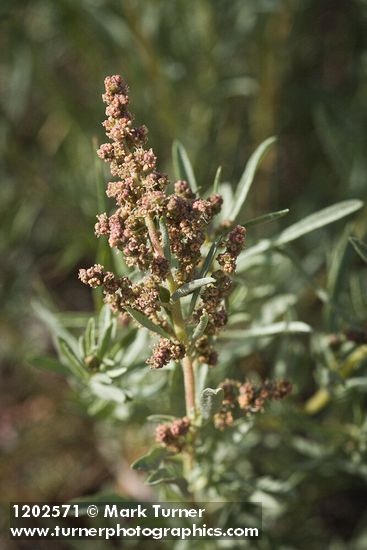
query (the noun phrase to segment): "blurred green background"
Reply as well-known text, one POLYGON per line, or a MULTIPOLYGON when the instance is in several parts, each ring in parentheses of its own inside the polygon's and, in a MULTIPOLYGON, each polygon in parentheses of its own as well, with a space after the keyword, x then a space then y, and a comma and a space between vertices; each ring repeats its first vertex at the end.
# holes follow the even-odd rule
MULTIPOLYGON (((183 142, 192 160, 201 186, 209 186, 220 163, 225 181, 237 181, 250 154, 262 140, 275 133, 280 141, 258 175, 248 203, 246 218, 287 207, 291 208, 290 222, 341 199, 366 197, 367 157, 367 3, 363 0, 165 0, 56 0, 2 0, 0 4, 0 139, 2 155, 0 194, 1 226, 1 266, 0 355, 1 359, 0 478, 3 500, 61 500, 95 492, 107 479, 117 484, 120 492, 145 494, 139 480, 130 477, 135 490, 124 486, 124 467, 139 454, 136 441, 127 434, 123 443, 120 471, 116 472, 93 436, 94 425, 77 402, 75 395, 59 377, 36 371, 26 360, 33 354, 51 352, 50 336, 31 310, 32 300, 41 300, 64 312, 92 310, 92 294, 77 281, 77 268, 94 263, 96 245, 93 229, 97 207, 97 186, 109 177, 95 154, 96 144, 105 141, 101 124, 105 111, 100 96, 105 75, 120 73, 130 84, 132 107, 138 123, 148 125, 150 142, 158 157, 160 168, 172 175, 171 142, 176 138, 183 142)), ((317 322, 318 304, 306 294, 300 318, 317 322)), ((311 246, 322 238, 330 244, 335 226, 307 241, 311 246)), ((366 494, 365 488, 355 504, 345 514, 357 513, 366 494)), ((272 226, 267 227, 264 234, 271 235, 272 226)), ((296 252, 303 254, 302 242, 296 252)))

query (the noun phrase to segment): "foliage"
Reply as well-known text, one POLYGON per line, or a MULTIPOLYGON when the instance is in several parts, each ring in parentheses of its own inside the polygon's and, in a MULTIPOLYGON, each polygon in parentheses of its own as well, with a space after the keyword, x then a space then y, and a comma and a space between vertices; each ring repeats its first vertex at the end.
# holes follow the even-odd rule
MULTIPOLYGON (((343 234, 344 251, 341 255, 339 243, 329 261, 329 275, 325 289, 315 281, 315 269, 320 269, 321 256, 311 271, 307 259, 301 262, 287 244, 362 208, 361 201, 351 200, 336 204, 291 225, 270 239, 255 243, 240 255, 235 290, 229 298, 229 327, 220 337, 220 357, 218 367, 209 369, 204 365, 196 365, 197 391, 202 415, 196 421, 195 462, 189 465, 177 461, 176 448, 154 446, 142 457, 136 460, 132 467, 147 474, 146 483, 157 488, 162 499, 194 494, 197 499, 245 499, 263 501, 265 528, 269 537, 281 540, 295 495, 307 494, 307 488, 315 477, 322 483, 325 469, 336 478, 340 473, 365 480, 364 422, 362 412, 366 382, 363 372, 367 362, 366 334, 363 324, 365 317, 350 317, 353 306, 353 289, 346 284, 351 264, 344 261, 345 249, 352 246, 343 234), (260 353, 263 362, 272 361, 274 375, 291 379, 295 389, 292 403, 273 404, 265 414, 238 417, 229 429, 218 431, 212 420, 220 409, 224 396, 222 388, 214 389, 225 377, 249 378, 256 381, 259 376, 251 365, 260 353), (309 285, 316 304, 321 296, 324 322, 317 325, 299 319, 297 310, 309 285), (350 434, 347 420, 345 432, 337 429, 342 415, 352 415, 357 423, 354 432, 350 434), (271 448, 287 458, 270 465, 271 448), (335 277, 343 291, 335 294, 335 277), (353 410, 348 411, 347 402, 353 396, 353 410), (323 418, 321 427, 316 417, 323 418), (309 368, 315 360, 315 369, 309 368)), ((144 413, 153 424, 165 422, 167 427, 185 412, 182 375, 178 376, 181 366, 172 364, 159 371, 147 371, 143 364, 146 354, 146 344, 137 344, 142 338, 146 342, 154 336, 144 330, 118 325, 105 305, 99 314, 98 322, 92 317, 78 343, 70 334, 60 333, 60 324, 55 321, 60 361, 79 381, 79 390, 91 413, 118 419, 128 425, 131 420, 145 422, 144 413)), ((366 311, 366 298, 360 310, 366 311)), ((227 201, 233 196, 227 191, 227 201)))

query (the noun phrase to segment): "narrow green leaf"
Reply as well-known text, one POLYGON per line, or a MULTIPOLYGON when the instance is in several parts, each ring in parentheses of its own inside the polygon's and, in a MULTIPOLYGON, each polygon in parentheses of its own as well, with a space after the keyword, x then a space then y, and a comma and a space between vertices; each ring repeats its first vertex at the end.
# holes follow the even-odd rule
POLYGON ((201 394, 204 390, 208 374, 209 368, 207 364, 202 364, 196 363, 195 365, 194 363, 195 383, 195 388, 197 403, 198 401, 199 403, 201 394))
POLYGON ((342 235, 334 246, 331 254, 327 277, 327 291, 331 302, 326 309, 326 315, 328 326, 328 330, 331 332, 337 332, 338 328, 338 320, 335 314, 334 305, 338 307, 341 306, 340 296, 342 295, 342 288, 344 288, 344 284, 349 278, 349 269, 350 259, 353 253, 352 249, 349 245, 348 237, 350 233, 350 224, 347 224, 342 235))
POLYGON ((350 237, 349 239, 354 248, 363 261, 367 263, 367 244, 360 240, 355 237, 350 237))
POLYGON ((190 294, 201 287, 215 282, 215 279, 211 277, 206 277, 198 279, 189 282, 183 285, 179 288, 172 294, 171 299, 174 302, 190 294))
POLYGON ((216 172, 213 184, 213 192, 214 194, 218 193, 220 182, 222 170, 222 168, 223 167, 219 166, 216 172))
POLYGON ((186 180, 189 184, 193 192, 197 194, 198 188, 196 180, 190 160, 184 147, 180 142, 176 140, 173 144, 172 148, 172 152, 175 175, 177 179, 186 180))
POLYGON ((331 300, 326 290, 321 287, 315 282, 313 278, 306 270, 302 262, 293 251, 291 251, 290 247, 285 247, 278 250, 291 261, 308 284, 313 290, 320 300, 324 303, 327 303, 331 300))
POLYGON ((240 254, 238 258, 237 263, 236 274, 246 270, 249 264, 251 266, 251 260, 256 256, 266 253, 271 250, 272 246, 272 241, 267 239, 263 239, 256 244, 246 249, 240 254))
POLYGON ((156 485, 162 483, 175 483, 179 484, 179 481, 185 481, 182 479, 178 479, 174 473, 171 473, 169 469, 163 467, 151 473, 145 481, 146 484, 151 486, 156 485))
POLYGON ((224 393, 222 388, 213 389, 211 388, 207 388, 202 391, 200 398, 200 407, 202 416, 204 420, 208 420, 214 416, 220 409, 223 401, 224 393))
POLYGON ((277 246, 286 244, 310 232, 327 225, 344 217, 358 210, 363 206, 363 202, 359 200, 348 200, 346 201, 340 202, 328 207, 308 216, 302 220, 286 228, 276 239, 274 244, 277 246))
POLYGON ((162 423, 172 422, 177 417, 171 416, 173 415, 154 414, 147 417, 147 420, 151 422, 162 423))
POLYGON ((219 184, 219 192, 223 199, 223 203, 222 208, 218 216, 218 222, 222 222, 230 220, 234 206, 234 192, 231 184, 227 182, 224 182, 219 184))
POLYGON ((125 393, 122 389, 115 386, 109 384, 105 384, 97 380, 93 377, 90 382, 90 387, 94 394, 99 398, 106 401, 111 401, 120 404, 126 402, 126 397, 125 393))
POLYGON ((159 285, 159 293, 160 301, 165 304, 168 304, 171 298, 169 290, 165 287, 161 285, 159 285))
POLYGON ((126 311, 142 326, 147 329, 158 334, 163 337, 170 339, 171 335, 165 331, 162 327, 154 323, 147 317, 142 313, 132 308, 125 306, 126 311))
POLYGON ((84 380, 88 378, 88 375, 84 368, 83 364, 79 359, 66 341, 61 338, 58 338, 58 341, 60 353, 65 359, 70 370, 75 376, 84 380))
POLYGON ((241 210, 246 200, 249 191, 253 182, 256 171, 259 164, 271 146, 276 141, 276 137, 270 137, 260 144, 253 154, 251 156, 247 163, 236 190, 234 202, 234 209, 231 214, 231 218, 234 222, 241 210))
POLYGON ((257 225, 264 224, 275 221, 276 220, 288 214, 290 210, 288 209, 282 209, 284 210, 277 211, 260 216, 252 219, 243 223, 242 225, 247 228, 250 227, 257 225))
POLYGON ((104 304, 104 306, 102 307, 98 317, 98 343, 100 346, 105 334, 105 333, 112 321, 112 312, 110 307, 108 304, 104 304))
POLYGON ((78 349, 78 344, 76 339, 70 332, 65 329, 61 323, 59 317, 42 304, 40 302, 32 301, 32 306, 38 318, 46 325, 48 329, 51 333, 54 338, 55 344, 58 338, 61 338, 68 343, 69 346, 76 354, 78 349))
MULTIPOLYGON (((198 278, 204 278, 207 274, 210 269, 215 255, 219 246, 221 238, 213 242, 205 259, 201 270, 198 278)), ((189 313, 191 315, 194 310, 196 303, 200 293, 200 288, 194 291, 190 304, 189 313)))
POLYGON ((312 328, 308 324, 298 321, 291 321, 289 322, 279 322, 264 326, 253 327, 253 328, 242 330, 233 330, 224 332, 221 338, 232 339, 238 339, 259 338, 273 336, 280 334, 295 333, 312 333, 312 328))
POLYGON ((118 378, 124 374, 128 371, 128 368, 126 367, 120 367, 118 368, 113 368, 107 371, 106 372, 107 375, 112 379, 118 378))
POLYGON ((93 317, 91 317, 88 321, 85 333, 85 346, 87 355, 88 355, 94 352, 95 348, 95 321, 93 317))
POLYGON ((165 457, 168 453, 164 447, 153 447, 147 454, 135 460, 131 466, 132 469, 140 471, 149 471, 154 470, 159 467, 160 464, 165 457))
POLYGON ((110 343, 113 329, 114 328, 113 323, 111 323, 105 332, 97 353, 98 357, 101 359, 103 358, 107 351, 110 343))
POLYGON ((317 284, 313 278, 305 269, 301 261, 289 247, 281 247, 277 249, 277 251, 289 258, 293 264, 308 284, 313 290, 320 300, 325 304, 332 308, 334 312, 340 316, 349 323, 353 322, 353 320, 347 311, 338 306, 338 305, 328 293, 328 292, 317 284))
POLYGON ((124 346, 122 358, 122 363, 130 367, 134 365, 139 364, 144 356, 143 353, 146 348, 149 344, 150 335, 146 331, 136 330, 138 331, 133 330, 131 334, 131 343, 128 347, 124 346))
POLYGON ((198 325, 196 326, 192 336, 192 341, 194 342, 204 334, 206 328, 208 323, 209 317, 207 313, 204 313, 200 318, 198 325))
POLYGON ((184 393, 182 390, 184 386, 183 370, 180 363, 176 363, 174 367, 170 373, 169 386, 169 398, 170 410, 175 416, 180 417, 185 416, 185 402, 184 393))
POLYGON ((55 373, 61 375, 65 376, 70 374, 70 371, 61 363, 57 360, 53 358, 44 356, 36 356, 28 359, 28 361, 32 366, 55 373))
POLYGON ((172 266, 172 261, 170 243, 169 235, 166 223, 164 217, 162 216, 159 220, 159 224, 160 230, 162 237, 162 243, 164 254, 166 259, 169 263, 170 266, 172 266))

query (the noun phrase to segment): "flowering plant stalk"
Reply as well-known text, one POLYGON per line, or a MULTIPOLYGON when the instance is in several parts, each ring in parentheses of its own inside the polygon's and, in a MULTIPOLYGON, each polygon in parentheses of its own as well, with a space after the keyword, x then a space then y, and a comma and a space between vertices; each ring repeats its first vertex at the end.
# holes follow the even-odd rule
POLYGON ((97 237, 106 237, 111 248, 122 254, 128 267, 143 275, 139 281, 125 276, 119 277, 99 264, 79 271, 81 281, 93 288, 102 287, 105 301, 124 323, 132 319, 160 337, 147 362, 151 369, 161 369, 173 361, 182 361, 186 410, 186 416, 158 426, 156 432, 157 441, 172 452, 178 452, 186 448, 192 454, 195 432, 204 416, 214 416, 215 424, 219 429, 231 425, 236 415, 261 410, 268 398, 282 398, 290 392, 290 386, 287 382, 267 383, 257 389, 251 384, 228 380, 215 390, 208 388, 202 396, 200 408, 196 400, 194 363, 213 367, 219 362, 215 344, 218 335, 228 322, 226 300, 232 288, 237 258, 244 247, 246 230, 232 220, 225 220, 215 226, 214 219, 221 212, 223 197, 215 192, 206 198, 200 198, 195 181, 189 182, 182 179, 175 182, 171 193, 168 177, 157 170, 157 160, 151 148, 146 148, 147 130, 144 126, 133 127, 133 118, 128 109, 129 99, 127 86, 119 75, 106 77, 103 100, 107 105, 106 112, 107 118, 103 124, 110 142, 100 146, 98 156, 110 165, 111 174, 116 180, 107 184, 107 196, 115 200, 115 210, 110 216, 105 212, 98 215, 95 230, 97 237))

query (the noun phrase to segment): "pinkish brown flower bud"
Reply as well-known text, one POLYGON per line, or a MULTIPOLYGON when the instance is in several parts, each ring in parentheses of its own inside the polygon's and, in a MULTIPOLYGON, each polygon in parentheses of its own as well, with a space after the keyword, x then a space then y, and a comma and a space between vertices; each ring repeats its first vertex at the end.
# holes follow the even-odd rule
POLYGON ((189 429, 190 425, 190 421, 188 417, 184 417, 179 419, 174 420, 171 424, 171 432, 173 436, 178 437, 186 435, 189 429))
POLYGON ((79 269, 79 278, 84 284, 88 285, 93 288, 97 288, 97 287, 102 285, 104 276, 103 266, 99 264, 95 264, 94 266, 88 269, 79 269))
POLYGON ((106 213, 102 213, 104 214, 97 215, 98 222, 95 225, 95 233, 97 237, 105 235, 109 235, 109 221, 106 213))
POLYGON ((150 359, 147 360, 147 364, 151 366, 151 368, 156 369, 162 368, 166 365, 172 360, 176 361, 183 358, 185 354, 185 349, 183 345, 178 342, 174 342, 166 338, 161 338, 159 342, 153 349, 153 353, 150 359))

